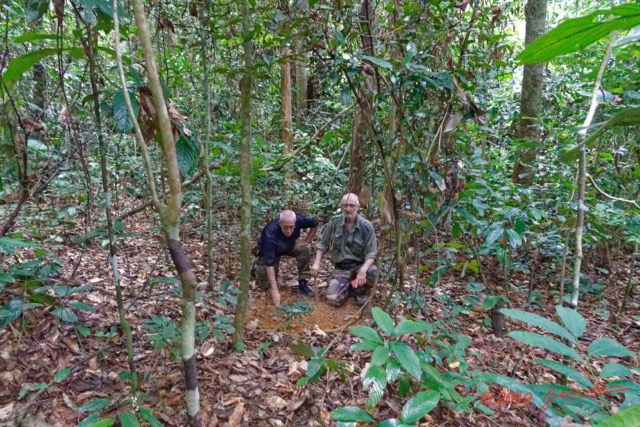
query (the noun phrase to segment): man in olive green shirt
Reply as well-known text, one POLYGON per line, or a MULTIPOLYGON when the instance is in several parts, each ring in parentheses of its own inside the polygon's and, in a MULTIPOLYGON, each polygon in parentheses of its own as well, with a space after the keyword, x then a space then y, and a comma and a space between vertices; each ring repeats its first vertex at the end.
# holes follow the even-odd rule
POLYGON ((347 193, 342 198, 341 202, 342 214, 334 217, 323 227, 321 235, 316 245, 316 252, 313 264, 310 268, 311 274, 316 278, 323 253, 330 251, 331 261, 334 265, 335 269, 329 281, 326 297, 329 304, 335 306, 339 306, 344 303, 350 294, 355 296, 356 304, 364 305, 368 298, 368 293, 376 277, 376 268, 374 264, 377 253, 377 242, 373 225, 358 213, 360 206, 358 196, 352 193, 347 193))

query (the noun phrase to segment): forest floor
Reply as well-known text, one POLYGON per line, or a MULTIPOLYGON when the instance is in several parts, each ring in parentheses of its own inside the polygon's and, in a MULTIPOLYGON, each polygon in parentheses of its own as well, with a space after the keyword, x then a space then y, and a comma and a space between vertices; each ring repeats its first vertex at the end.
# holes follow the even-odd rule
MULTIPOLYGON (((295 265, 287 260, 281 268, 284 304, 307 300, 315 310, 287 321, 276 312, 267 293, 251 288, 244 352, 238 353, 231 348, 229 336, 217 337, 211 334, 199 342, 198 355, 199 388, 203 426, 335 426, 329 412, 344 405, 364 407, 368 394, 358 377, 370 359, 370 352, 351 352, 349 348, 357 340, 346 332, 333 332, 359 312, 352 299, 338 309, 295 293, 295 265), (340 372, 331 371, 314 383, 299 387, 296 383, 306 374, 307 360, 292 350, 299 342, 318 349, 333 343, 326 357, 345 363, 340 372)), ((84 247, 73 242, 70 237, 82 234, 81 226, 66 225, 43 233, 48 242, 62 240, 53 251, 64 261, 64 273, 52 277, 50 284, 74 286, 90 285, 92 290, 67 297, 62 304, 78 300, 95 307, 95 312, 77 311, 79 323, 64 323, 50 313, 51 307, 34 308, 0 332, 0 425, 13 425, 25 415, 56 426, 75 426, 92 412, 89 404, 99 398, 109 399, 100 416, 115 416, 131 408, 125 343, 119 329, 118 314, 107 249, 97 239, 84 247), (54 383, 54 374, 71 367, 70 376, 54 383)), ((180 291, 165 248, 157 236, 157 222, 151 209, 126 220, 129 236, 119 239, 119 267, 128 317, 133 329, 136 367, 142 379, 140 388, 147 396, 141 406, 152 408, 154 416, 166 425, 185 425, 184 382, 179 351, 180 291), (154 332, 157 344, 167 344, 163 349, 153 349, 154 332), (154 330, 148 321, 156 319, 154 330)), ((409 312, 403 303, 397 304, 392 316, 397 320, 408 314, 431 323, 443 319, 451 329, 472 339, 464 357, 470 369, 510 375, 526 383, 556 382, 556 378, 530 360, 546 355, 511 339, 492 336, 488 312, 478 309, 465 310, 451 320, 452 306, 464 304, 467 279, 448 274, 433 288, 423 285, 427 273, 409 269, 404 285, 407 290, 420 289, 424 302, 421 310, 409 312)), ((579 311, 588 319, 587 338, 611 336, 638 354, 640 350, 640 294, 632 295, 625 315, 615 316, 629 272, 628 259, 614 256, 607 273, 586 261, 584 271, 594 283, 601 280, 607 289, 583 294, 579 311)), ((534 406, 488 404, 495 412, 491 417, 477 411, 470 415, 442 407, 423 418, 421 425, 498 426, 544 425, 534 406)), ((215 230, 215 286, 231 282, 233 289, 239 281, 235 219, 231 213, 215 230)), ((527 305, 527 275, 511 278, 511 306, 553 318, 555 303, 546 283, 538 287, 541 296, 536 307, 527 305)), ((211 294, 203 284, 196 320, 220 323, 232 315, 232 306, 224 303, 224 293, 211 294)), ((200 281, 206 280, 205 241, 195 223, 184 227, 185 248, 200 281)), ((390 385, 374 412, 378 419, 396 418, 406 400, 390 385)), ((0 305, 21 292, 20 287, 8 285, 0 295, 0 305)), ((366 310, 356 323, 371 324, 370 310, 366 310)), ((372 306, 382 306, 383 288, 372 301, 372 306)), ((25 251, 13 261, 26 261, 32 253, 25 251)), ((508 329, 526 329, 523 324, 512 323, 508 329)), ((327 262, 323 273, 325 278, 331 270, 327 262)), ((27 210, 22 214, 27 218, 34 212, 27 210)), ((491 387, 497 396, 500 388, 491 387)), ((633 380, 640 381, 637 371, 633 380)))

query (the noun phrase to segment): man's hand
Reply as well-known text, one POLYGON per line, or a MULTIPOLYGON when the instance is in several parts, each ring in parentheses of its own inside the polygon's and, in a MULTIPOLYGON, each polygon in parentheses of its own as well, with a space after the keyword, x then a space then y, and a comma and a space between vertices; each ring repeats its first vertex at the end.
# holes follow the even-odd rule
POLYGON ((314 262, 313 265, 310 266, 310 273, 312 276, 313 277, 317 277, 319 270, 319 262, 314 262))
POLYGON ((366 284, 367 278, 366 280, 366 275, 367 269, 361 268, 358 271, 357 275, 355 280, 357 285, 353 287, 363 286, 362 285, 366 284))
POLYGON ((281 302, 281 296, 278 290, 276 289, 271 289, 271 294, 273 303, 275 307, 279 307, 281 302))

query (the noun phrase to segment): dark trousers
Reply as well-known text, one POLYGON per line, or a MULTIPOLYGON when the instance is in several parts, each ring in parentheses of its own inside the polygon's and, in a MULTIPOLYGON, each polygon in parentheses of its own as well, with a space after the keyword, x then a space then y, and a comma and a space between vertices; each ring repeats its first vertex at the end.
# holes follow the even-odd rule
MULTIPOLYGON (((276 278, 278 277, 280 258, 284 256, 294 257, 296 259, 298 272, 298 280, 310 280, 310 271, 309 269, 311 252, 309 246, 305 244, 297 245, 291 252, 277 256, 274 266, 276 278)), ((260 255, 255 263, 256 284, 263 289, 269 289, 270 287, 267 274, 267 267, 264 263, 264 258, 260 255)))

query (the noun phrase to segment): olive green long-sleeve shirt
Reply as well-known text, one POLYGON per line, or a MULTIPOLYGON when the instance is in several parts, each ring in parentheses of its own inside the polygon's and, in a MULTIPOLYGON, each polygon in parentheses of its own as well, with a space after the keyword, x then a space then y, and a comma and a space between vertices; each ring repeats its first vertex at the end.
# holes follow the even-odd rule
POLYGON ((366 219, 360 215, 357 215, 356 222, 350 232, 346 229, 344 215, 339 215, 330 219, 328 223, 322 228, 320 239, 316 242, 316 249, 320 250, 324 253, 330 251, 331 261, 334 265, 346 261, 355 261, 362 264, 367 259, 375 259, 377 252, 377 241, 373 225, 366 219))

